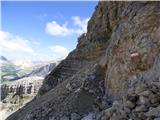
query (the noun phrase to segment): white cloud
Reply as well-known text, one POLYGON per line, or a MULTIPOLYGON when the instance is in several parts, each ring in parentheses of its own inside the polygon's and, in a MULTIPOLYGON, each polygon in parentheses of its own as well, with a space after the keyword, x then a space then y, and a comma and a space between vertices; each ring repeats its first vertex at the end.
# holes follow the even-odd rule
POLYGON ((34 55, 35 53, 31 47, 29 41, 22 38, 23 37, 15 36, 13 35, 8 32, 0 31, 0 36, 1 40, 0 38, 1 46, 1 51, 6 53, 7 54, 15 54, 13 53, 18 52, 30 54, 34 55))
POLYGON ((73 17, 72 18, 72 19, 74 23, 74 25, 79 27, 79 29, 77 29, 77 32, 80 33, 87 32, 87 24, 90 18, 81 19, 79 16, 75 16, 73 17))
POLYGON ((86 33, 87 31, 87 25, 89 18, 82 19, 78 16, 75 16, 71 18, 73 22, 74 28, 68 28, 67 24, 65 23, 62 25, 59 24, 55 21, 49 22, 46 24, 46 28, 45 29, 46 33, 47 33, 53 36, 68 36, 74 34, 79 34, 86 33))
POLYGON ((53 58, 55 59, 64 58, 68 55, 69 51, 64 47, 59 45, 55 45, 47 47, 52 51, 53 58))
POLYGON ((19 36, 14 35, 8 32, 2 31, 0 31, 0 44, 1 42, 0 51, 1 52, 0 54, 4 56, 8 59, 14 62, 18 65, 23 64, 24 67, 27 67, 31 65, 28 63, 32 63, 32 61, 42 61, 55 60, 55 61, 59 59, 63 59, 68 55, 69 51, 64 47, 59 45, 55 45, 48 47, 43 46, 43 51, 42 49, 39 42, 33 40, 31 41, 25 39, 19 36), (35 45, 39 48, 34 50, 37 50, 35 51, 34 51, 32 46, 36 46, 35 45))
POLYGON ((47 33, 53 36, 64 36, 71 35, 73 33, 73 29, 71 29, 67 28, 67 24, 66 23, 62 25, 59 24, 55 21, 53 21, 46 24, 46 30, 45 28, 46 33, 47 33))

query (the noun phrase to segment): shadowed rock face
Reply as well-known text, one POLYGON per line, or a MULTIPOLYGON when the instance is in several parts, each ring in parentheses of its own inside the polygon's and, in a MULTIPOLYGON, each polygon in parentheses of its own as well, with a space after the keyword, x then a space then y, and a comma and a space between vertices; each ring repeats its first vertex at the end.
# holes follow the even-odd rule
MULTIPOLYGON (((83 117, 90 112, 95 113, 96 119, 98 119, 98 115, 112 104, 114 100, 120 101, 129 94, 125 91, 133 91, 143 84, 159 83, 160 81, 160 30, 160 2, 99 2, 88 24, 88 32, 80 36, 78 40, 78 44, 75 50, 70 53, 67 58, 60 63, 45 79, 41 88, 36 98, 20 110, 10 116, 7 120, 75 120, 83 117)), ((133 110, 136 105, 135 105, 130 102, 126 102, 133 110)), ((109 116, 106 111, 99 119, 106 118, 102 116, 109 116)), ((150 109, 144 110, 142 107, 135 110, 140 109, 145 112, 150 109)), ((126 119, 132 118, 132 112, 130 116, 126 116, 126 119)), ((156 102, 158 107, 160 102, 156 102)), ((122 118, 113 118, 119 120, 122 118)), ((158 117, 153 115, 153 118, 158 117)), ((149 103, 146 104, 150 107, 149 103)), ((137 97, 141 97, 138 94, 137 97)), ((158 91, 160 88, 157 87, 158 91)))

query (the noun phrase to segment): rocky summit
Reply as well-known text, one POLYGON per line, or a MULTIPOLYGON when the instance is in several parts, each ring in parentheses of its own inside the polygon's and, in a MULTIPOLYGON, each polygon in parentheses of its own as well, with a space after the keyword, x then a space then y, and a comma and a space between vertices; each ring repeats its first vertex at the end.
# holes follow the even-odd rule
POLYGON ((35 99, 34 99, 22 108, 7 118, 7 120, 159 120, 160 118, 160 2, 118 2, 100 1, 96 7, 91 19, 89 20, 86 34, 82 34, 78 39, 78 44, 75 50, 70 53, 67 58, 60 63, 45 79, 35 99))

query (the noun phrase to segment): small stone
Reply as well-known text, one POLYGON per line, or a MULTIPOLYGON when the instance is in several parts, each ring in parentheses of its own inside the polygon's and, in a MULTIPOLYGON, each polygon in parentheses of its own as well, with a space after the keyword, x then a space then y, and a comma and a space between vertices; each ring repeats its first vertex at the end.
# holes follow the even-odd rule
POLYGON ((150 103, 153 104, 157 103, 158 101, 157 96, 155 95, 150 95, 149 98, 150 103))
POLYGON ((140 104, 147 105, 149 105, 149 101, 146 97, 142 96, 140 96, 139 99, 140 104))
POLYGON ((131 109, 130 108, 124 107, 124 111, 128 114, 131 113, 131 109))
POLYGON ((150 107, 154 107, 153 108, 158 106, 159 105, 158 101, 157 103, 151 104, 150 107))
POLYGON ((147 107, 144 105, 140 105, 142 106, 137 106, 135 109, 136 112, 146 112, 147 111, 147 107))
POLYGON ((107 59, 105 57, 101 59, 99 63, 99 65, 102 69, 106 70, 107 68, 107 59))
POLYGON ((139 97, 135 94, 133 94, 128 96, 127 95, 127 100, 131 101, 132 102, 136 102, 138 98, 139 97))
POLYGON ((113 108, 118 109, 122 108, 122 104, 120 102, 116 101, 114 101, 112 105, 113 108))
POLYGON ((62 118, 61 116, 59 120, 69 120, 69 117, 65 116, 62 116, 62 118))
POLYGON ((56 118, 54 117, 50 117, 49 120, 56 120, 56 118))
POLYGON ((140 118, 142 120, 146 120, 147 116, 142 112, 138 113, 138 118, 140 118))
MULTIPOLYGON (((94 113, 89 113, 89 114, 82 117, 83 118, 79 120, 95 120, 96 117, 94 113)), ((101 116, 96 116, 99 117, 101 116)), ((102 117, 103 117, 103 116, 102 115, 102 117)), ((105 119, 104 118, 104 120, 105 120, 105 119)))
POLYGON ((112 120, 127 120, 127 117, 126 116, 118 115, 114 114, 116 115, 114 115, 109 119, 112 120))
POLYGON ((143 85, 139 85, 135 90, 135 93, 139 95, 141 92, 142 94, 142 92, 147 90, 147 85, 145 84, 141 84, 143 85))
POLYGON ((66 88, 70 91, 72 91, 72 88, 69 82, 66 86, 66 88))
POLYGON ((148 97, 148 96, 152 94, 153 93, 149 90, 147 90, 142 92, 138 95, 143 96, 148 97))
POLYGON ((89 89, 91 90, 87 91, 90 93, 94 93, 94 90, 89 89))
POLYGON ((160 81, 156 83, 157 86, 160 91, 160 81))
POLYGON ((76 113, 72 113, 71 116, 71 120, 80 120, 81 116, 80 115, 76 113))
POLYGON ((105 110, 105 114, 106 118, 110 118, 112 115, 116 110, 112 107, 110 108, 109 108, 105 110))
POLYGON ((158 118, 154 118, 154 120, 160 120, 160 117, 156 117, 158 118))
POLYGON ((158 91, 158 86, 154 85, 153 84, 151 90, 153 93, 157 93, 159 90, 158 91))
POLYGON ((146 116, 152 117, 150 116, 159 117, 160 115, 160 106, 158 106, 158 107, 150 109, 146 114, 146 116))
POLYGON ((128 100, 127 102, 126 100, 125 106, 132 109, 133 108, 135 107, 135 103, 132 102, 128 100))
POLYGON ((129 88, 127 92, 127 94, 131 95, 135 94, 135 92, 134 88, 129 88))
POLYGON ((81 88, 77 88, 79 89, 75 90, 75 93, 77 93, 81 91, 81 88))
POLYGON ((150 117, 146 117, 148 118, 145 120, 154 120, 150 117))

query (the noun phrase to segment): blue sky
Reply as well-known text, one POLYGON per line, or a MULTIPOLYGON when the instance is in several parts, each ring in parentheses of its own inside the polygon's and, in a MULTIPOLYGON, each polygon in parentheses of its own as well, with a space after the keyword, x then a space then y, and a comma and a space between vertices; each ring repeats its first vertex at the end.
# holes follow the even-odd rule
POLYGON ((36 61, 54 60, 65 56, 72 50, 76 47, 77 41, 77 37, 84 32, 86 32, 86 26, 89 19, 93 13, 94 9, 98 2, 96 1, 84 1, 86 2, 78 1, 48 1, 42 1, 36 2, 30 1, 26 2, 18 1, 17 2, 13 1, 2 1, 1 8, 2 28, 0 33, 2 46, 2 50, 1 54, 12 60, 21 59, 36 61))

